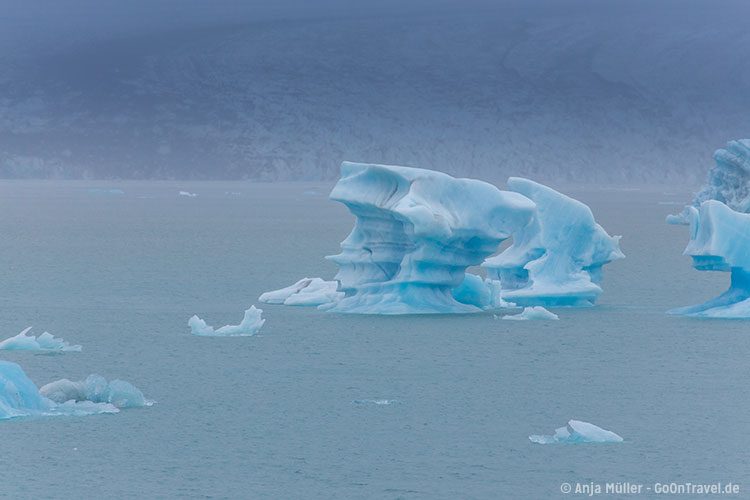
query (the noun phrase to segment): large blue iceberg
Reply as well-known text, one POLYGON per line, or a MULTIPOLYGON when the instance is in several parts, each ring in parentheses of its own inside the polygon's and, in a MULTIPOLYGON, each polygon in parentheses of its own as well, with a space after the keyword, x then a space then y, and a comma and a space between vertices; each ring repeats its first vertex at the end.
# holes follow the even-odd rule
POLYGON ((20 366, 12 362, 0 361, 0 420, 4 419, 25 417, 60 416, 80 416, 105 413, 117 413, 120 408, 152 405, 152 402, 145 399, 139 390, 127 382, 115 380, 109 383, 100 376, 93 375, 82 382, 74 382, 63 380, 48 384, 40 389, 29 379, 20 366))
POLYGON ((341 245, 341 253, 328 257, 340 268, 333 282, 307 278, 283 289, 263 294, 259 301, 292 305, 316 305, 321 309, 339 313, 390 314, 468 313, 513 305, 591 305, 600 293, 601 269, 604 264, 623 257, 616 237, 610 237, 595 221, 587 206, 540 184, 525 179, 511 178, 506 192, 480 180, 454 178, 444 173, 416 168, 343 162, 340 177, 329 198, 345 205, 356 218, 354 228, 341 245), (483 265, 489 275, 486 279, 467 272, 469 268, 483 265), (503 242, 512 237, 514 244, 498 256, 492 257, 503 242))
POLYGON ((731 276, 729 289, 721 295, 702 304, 674 309, 668 312, 673 314, 702 317, 725 318, 750 318, 750 213, 750 169, 750 140, 731 141, 726 148, 718 150, 714 155, 717 164, 710 170, 708 183, 696 196, 692 205, 686 207, 682 214, 667 221, 688 223, 690 227, 690 239, 684 253, 692 258, 696 270, 728 272, 731 276))

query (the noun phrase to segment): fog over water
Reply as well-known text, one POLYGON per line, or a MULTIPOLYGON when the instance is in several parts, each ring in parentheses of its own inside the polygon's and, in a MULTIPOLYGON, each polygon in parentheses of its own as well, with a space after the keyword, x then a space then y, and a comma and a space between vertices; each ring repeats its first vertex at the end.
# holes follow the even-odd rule
POLYGON ((0 177, 166 179, 329 180, 336 177, 341 160, 405 164, 498 181, 514 174, 560 184, 644 185, 649 183, 699 185, 711 163, 711 153, 729 140, 750 136, 750 32, 747 27, 750 4, 743 1, 466 1, 347 2, 257 1, 74 1, 67 2, 6 0, 0 16, 0 177))

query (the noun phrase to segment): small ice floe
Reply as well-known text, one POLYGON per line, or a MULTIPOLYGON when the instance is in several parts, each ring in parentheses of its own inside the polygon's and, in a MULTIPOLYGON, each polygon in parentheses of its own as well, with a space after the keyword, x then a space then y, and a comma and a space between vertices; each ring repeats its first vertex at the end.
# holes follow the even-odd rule
POLYGON ((39 389, 39 393, 50 400, 61 405, 70 402, 108 403, 118 408, 131 408, 149 406, 154 405, 153 401, 146 399, 141 391, 129 382, 115 379, 109 382, 100 375, 92 374, 82 381, 74 381, 63 379, 44 385, 39 389))
POLYGON ((528 439, 534 443, 543 444, 565 443, 570 444, 595 443, 618 443, 623 442, 623 438, 613 432, 601 428, 593 424, 581 421, 574 420, 570 420, 566 426, 556 429, 554 435, 530 435, 528 439))
POLYGON ((304 278, 290 286, 277 290, 264 293, 258 299, 261 303, 303 306, 315 306, 337 302, 339 300, 344 297, 345 293, 337 291, 338 287, 338 281, 327 281, 317 278, 304 278))
POLYGON ((397 400, 385 399, 359 399, 351 401, 354 405, 375 405, 379 406, 386 405, 391 405, 398 402, 397 400))
POLYGON ((216 337, 223 336, 252 336, 258 332, 265 322, 262 318, 262 309, 258 309, 252 306, 245 311, 243 319, 241 323, 237 325, 226 325, 216 330, 196 315, 192 316, 188 322, 188 325, 191 329, 191 334, 199 336, 212 336, 216 337))
POLYGON ((514 315, 506 315, 501 318, 504 320, 558 320, 559 316, 551 312, 541 306, 534 306, 532 307, 525 307, 521 313, 514 315))
POLYGON ((199 196, 195 193, 193 193, 186 191, 179 191, 179 196, 190 197, 195 197, 199 196))
POLYGON ((60 338, 55 337, 46 331, 38 336, 26 335, 33 327, 28 327, 17 335, 4 340, 0 344, 0 350, 10 350, 54 353, 75 351, 77 352, 82 350, 81 345, 72 345, 60 338))
POLYGON ((154 402, 145 399, 139 390, 127 382, 115 380, 109 382, 97 375, 91 375, 85 381, 73 382, 64 379, 47 385, 39 389, 16 363, 0 361, 0 420, 14 418, 52 416, 81 416, 108 413, 118 413, 120 408, 125 408, 150 405, 154 402))

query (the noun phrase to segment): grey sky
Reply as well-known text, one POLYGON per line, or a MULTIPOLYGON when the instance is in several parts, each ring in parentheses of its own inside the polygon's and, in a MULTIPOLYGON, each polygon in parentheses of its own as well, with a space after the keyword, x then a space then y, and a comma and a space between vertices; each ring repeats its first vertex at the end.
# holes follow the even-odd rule
POLYGON ((561 182, 630 183, 694 182, 705 175, 712 151, 729 140, 750 135, 750 33, 746 26, 750 5, 743 1, 571 1, 503 2, 209 1, 5 1, 0 19, 0 177, 197 178, 285 180, 333 178, 342 159, 412 165, 495 179, 517 174, 561 182))

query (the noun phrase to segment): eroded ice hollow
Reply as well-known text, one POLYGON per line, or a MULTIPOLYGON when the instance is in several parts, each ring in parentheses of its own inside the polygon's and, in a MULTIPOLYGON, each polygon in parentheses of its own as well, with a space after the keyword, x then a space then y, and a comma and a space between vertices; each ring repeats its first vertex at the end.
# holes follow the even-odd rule
POLYGON ((731 276, 729 289, 721 295, 702 304, 670 310, 670 314, 705 317, 726 318, 750 318, 750 213, 750 159, 750 139, 729 142, 727 148, 717 150, 714 155, 716 165, 710 170, 708 184, 696 195, 692 205, 686 207, 682 214, 668 218, 668 222, 682 222, 690 225, 690 238, 684 253, 692 258, 694 268, 698 270, 728 272, 731 276))
POLYGON ((333 282, 307 278, 283 289, 262 294, 260 302, 294 305, 310 304, 332 312, 370 314, 469 313, 508 305, 506 300, 524 305, 591 305, 600 293, 601 266, 623 256, 618 247, 618 237, 610 237, 595 221, 588 206, 540 184, 520 178, 510 178, 507 192, 480 180, 454 178, 444 173, 416 168, 343 162, 340 177, 329 198, 344 204, 356 218, 354 228, 341 245, 341 254, 327 257, 340 268, 333 282), (467 272, 467 268, 484 264, 491 278, 485 279, 467 272), (512 236, 514 244, 497 257, 488 258, 497 252, 501 243, 512 236))

